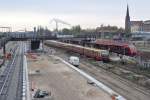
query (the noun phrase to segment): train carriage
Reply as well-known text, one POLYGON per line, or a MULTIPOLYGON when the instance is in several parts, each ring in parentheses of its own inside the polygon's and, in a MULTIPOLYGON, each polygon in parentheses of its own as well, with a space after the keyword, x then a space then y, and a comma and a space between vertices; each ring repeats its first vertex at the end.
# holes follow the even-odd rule
POLYGON ((115 40, 109 40, 99 39, 97 40, 96 40, 95 44, 95 48, 103 49, 108 50, 111 52, 113 52, 124 55, 131 56, 136 56, 137 55, 137 51, 136 47, 132 44, 123 42, 113 41, 115 40))
POLYGON ((48 42, 47 40, 45 44, 48 45, 55 47, 62 48, 66 50, 81 54, 94 59, 100 61, 100 60, 105 61, 109 61, 109 54, 108 50, 95 49, 93 48, 85 47, 78 45, 71 44, 54 41, 50 40, 48 42))

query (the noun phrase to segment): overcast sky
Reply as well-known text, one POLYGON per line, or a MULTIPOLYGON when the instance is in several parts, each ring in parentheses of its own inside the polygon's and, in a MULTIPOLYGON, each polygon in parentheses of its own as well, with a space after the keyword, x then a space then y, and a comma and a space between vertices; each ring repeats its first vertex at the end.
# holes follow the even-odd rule
MULTIPOLYGON (((0 5, 0 25, 3 26, 11 26, 15 30, 21 29, 26 27, 28 29, 32 29, 32 27, 39 25, 46 26, 51 29, 54 28, 55 23, 54 22, 50 24, 51 19, 56 18, 60 19, 69 23, 72 25, 76 25, 80 24, 82 28, 93 28, 101 25, 102 24, 106 25, 110 24, 111 25, 115 25, 120 27, 124 27, 124 20, 126 12, 127 0, 1 0, 0 5)), ((146 20, 150 19, 150 12, 149 14, 150 9, 149 4, 150 4, 150 0, 128 0, 129 7, 131 20, 146 20)), ((69 27, 65 25, 64 25, 64 27, 69 27)), ((62 27, 62 25, 59 26, 62 27)))

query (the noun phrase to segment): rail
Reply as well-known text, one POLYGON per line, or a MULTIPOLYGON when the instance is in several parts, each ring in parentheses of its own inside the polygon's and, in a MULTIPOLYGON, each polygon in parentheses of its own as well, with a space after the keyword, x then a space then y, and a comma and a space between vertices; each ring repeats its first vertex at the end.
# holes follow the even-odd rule
MULTIPOLYGON (((1 97, 2 96, 4 91, 7 91, 4 89, 8 89, 5 87, 9 87, 7 86, 10 81, 9 80, 9 79, 11 76, 12 73, 10 72, 13 71, 13 67, 16 59, 17 57, 16 58, 17 54, 16 52, 13 58, 12 63, 10 65, 8 64, 3 73, 3 75, 1 75, 1 79, 3 77, 4 78, 2 82, 1 81, 0 92, 0 99, 1 97)), ((17 48, 16 47, 16 49, 17 49, 17 48)), ((11 80, 12 79, 10 79, 10 80, 11 80)))
POLYGON ((23 66, 23 52, 22 54, 23 50, 23 46, 21 41, 21 49, 20 50, 21 54, 21 58, 19 59, 21 59, 20 64, 19 73, 17 74, 19 74, 18 78, 18 82, 17 87, 16 96, 15 100, 21 100, 22 96, 22 94, 23 90, 22 92, 23 86, 22 88, 23 82, 23 69, 24 71, 23 66))

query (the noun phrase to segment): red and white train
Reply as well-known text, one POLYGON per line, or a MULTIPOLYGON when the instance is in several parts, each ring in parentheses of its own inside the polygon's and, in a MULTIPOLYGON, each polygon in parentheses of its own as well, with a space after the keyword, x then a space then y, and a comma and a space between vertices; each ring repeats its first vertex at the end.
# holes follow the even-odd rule
POLYGON ((94 42, 95 48, 109 50, 110 52, 114 52, 120 54, 130 56, 136 56, 138 53, 136 47, 132 44, 121 42, 116 41, 112 40, 97 39, 95 43, 94 42))
POLYGON ((98 61, 109 61, 109 54, 108 50, 95 49, 93 48, 85 47, 78 45, 70 44, 56 41, 50 40, 49 40, 45 42, 45 45, 50 46, 51 46, 64 49, 70 51, 81 54, 81 55, 85 55, 86 56, 94 59, 98 61))

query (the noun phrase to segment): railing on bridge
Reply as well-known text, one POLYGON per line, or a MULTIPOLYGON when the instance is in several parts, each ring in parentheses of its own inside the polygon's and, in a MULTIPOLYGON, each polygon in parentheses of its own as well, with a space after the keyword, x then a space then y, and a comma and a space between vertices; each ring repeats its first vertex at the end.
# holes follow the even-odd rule
POLYGON ((37 34, 33 32, 8 32, 10 33, 5 33, 4 35, 0 37, 0 48, 4 47, 5 44, 9 41, 19 41, 34 40, 49 40, 56 39, 58 38, 54 35, 45 34, 41 35, 37 34))
POLYGON ((18 32, 13 32, 15 33, 10 33, 9 36, 11 39, 12 40, 16 41, 14 40, 18 41, 31 40, 43 40, 56 39, 56 36, 48 35, 49 34, 44 34, 40 35, 33 32, 20 32, 22 33, 18 32))

